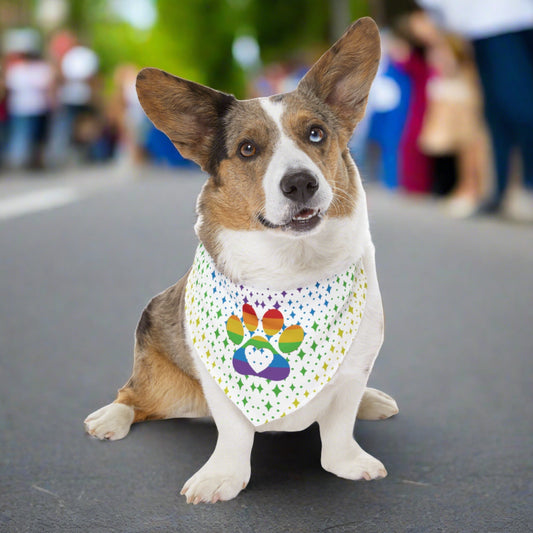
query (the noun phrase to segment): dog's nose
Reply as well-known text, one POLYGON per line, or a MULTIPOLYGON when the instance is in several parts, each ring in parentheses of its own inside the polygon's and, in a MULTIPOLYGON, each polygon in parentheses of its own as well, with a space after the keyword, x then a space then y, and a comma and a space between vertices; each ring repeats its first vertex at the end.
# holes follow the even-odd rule
POLYGON ((287 174, 283 177, 280 183, 280 187, 283 195, 292 200, 300 203, 304 203, 312 197, 319 188, 316 178, 309 173, 304 171, 300 171, 287 174))

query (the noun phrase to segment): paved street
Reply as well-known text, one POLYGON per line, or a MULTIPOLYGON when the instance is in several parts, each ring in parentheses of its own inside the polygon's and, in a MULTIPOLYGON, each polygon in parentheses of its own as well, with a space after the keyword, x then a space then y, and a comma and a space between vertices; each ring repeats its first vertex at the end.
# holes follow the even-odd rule
POLYGON ((292 532, 533 532, 533 228, 485 218, 458 222, 445 218, 433 202, 392 197, 374 186, 369 189, 370 213, 386 317, 386 341, 369 383, 396 397, 401 413, 391 421, 358 423, 355 431, 361 446, 384 462, 390 476, 377 482, 349 482, 321 470, 319 432, 314 426, 301 433, 256 435, 250 485, 234 502, 189 507, 178 493, 184 481, 204 463, 215 445, 216 431, 211 422, 181 420, 159 421, 136 425, 124 441, 98 442, 84 434, 82 421, 88 413, 113 400, 116 391, 130 376, 134 328, 148 298, 175 282, 189 267, 196 243, 193 231, 195 197, 203 183, 201 174, 145 170, 126 180, 120 171, 95 168, 64 177, 0 178, 0 531, 5 532, 292 532), (26 198, 36 186, 47 193, 51 201, 42 205, 26 198))

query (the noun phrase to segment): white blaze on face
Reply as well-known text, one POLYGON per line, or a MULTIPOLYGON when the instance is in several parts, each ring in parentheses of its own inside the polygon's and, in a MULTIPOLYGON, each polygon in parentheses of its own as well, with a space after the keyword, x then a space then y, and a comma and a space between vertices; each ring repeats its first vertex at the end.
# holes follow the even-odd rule
POLYGON ((318 190, 306 204, 306 207, 319 210, 323 213, 328 209, 333 196, 331 188, 321 171, 305 151, 299 148, 292 138, 286 133, 282 125, 282 116, 285 110, 283 101, 276 102, 269 98, 260 98, 259 102, 266 113, 275 123, 279 131, 272 157, 269 163, 263 178, 263 185, 265 193, 265 218, 270 222, 276 225, 283 225, 289 222, 293 213, 294 202, 284 196, 280 187, 281 180, 289 171, 301 170, 307 171, 314 176, 318 184, 318 190))

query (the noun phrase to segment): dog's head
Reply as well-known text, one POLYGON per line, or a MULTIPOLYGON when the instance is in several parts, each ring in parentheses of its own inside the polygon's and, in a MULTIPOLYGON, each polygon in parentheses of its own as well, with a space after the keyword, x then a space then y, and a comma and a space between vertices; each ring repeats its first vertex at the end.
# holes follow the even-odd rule
POLYGON ((350 216, 357 203, 355 169, 346 146, 356 125, 364 115, 369 90, 377 69, 380 56, 380 39, 376 24, 369 18, 363 18, 353 23, 339 40, 318 60, 293 92, 266 98, 240 101, 231 96, 153 68, 142 69, 137 78, 137 91, 143 108, 156 127, 165 132, 183 156, 197 162, 210 176, 199 198, 198 209, 200 220, 197 230, 203 243, 215 243, 217 232, 223 229, 275 232, 281 235, 300 237, 314 234, 328 219, 350 216))

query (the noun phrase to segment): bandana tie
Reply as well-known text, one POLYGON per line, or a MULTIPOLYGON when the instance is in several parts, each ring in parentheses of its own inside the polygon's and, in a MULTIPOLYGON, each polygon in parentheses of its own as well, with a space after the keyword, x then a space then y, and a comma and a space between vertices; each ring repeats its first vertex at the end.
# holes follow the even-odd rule
POLYGON ((193 344, 210 375, 229 398, 255 427, 285 416, 304 406, 331 380, 342 362, 358 331, 366 301, 367 279, 360 260, 345 271, 305 287, 281 291, 238 285, 215 269, 214 262, 201 243, 197 249, 193 265, 187 281, 185 300, 186 321, 189 325, 193 344))

